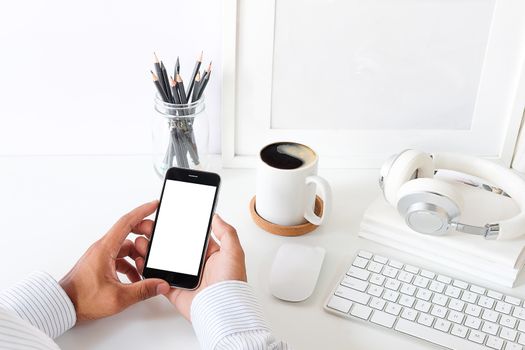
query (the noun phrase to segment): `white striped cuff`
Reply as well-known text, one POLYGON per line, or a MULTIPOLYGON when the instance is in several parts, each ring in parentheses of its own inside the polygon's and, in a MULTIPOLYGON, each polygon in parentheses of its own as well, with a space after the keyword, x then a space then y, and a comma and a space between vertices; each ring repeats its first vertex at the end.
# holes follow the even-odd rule
POLYGON ((230 335, 237 333, 252 331, 270 331, 263 318, 261 305, 260 307, 251 288, 247 283, 239 281, 225 281, 206 288, 197 295, 192 302, 191 311, 191 318, 194 329, 203 350, 211 350, 216 348, 218 343, 230 335))
POLYGON ((35 272, 9 289, 5 290, 0 293, 0 307, 9 310, 16 312, 21 318, 26 320, 52 338, 56 338, 75 325, 76 321, 76 314, 74 306, 66 293, 54 279, 48 274, 44 272, 35 272))

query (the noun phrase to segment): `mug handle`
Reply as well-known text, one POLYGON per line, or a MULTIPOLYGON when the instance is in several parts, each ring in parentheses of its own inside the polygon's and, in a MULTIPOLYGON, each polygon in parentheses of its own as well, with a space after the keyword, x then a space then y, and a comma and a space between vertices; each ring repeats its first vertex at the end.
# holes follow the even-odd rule
MULTIPOLYGON (((332 196, 331 188, 329 184, 325 179, 317 175, 313 175, 306 177, 305 181, 306 185, 313 183, 319 188, 322 196, 323 202, 323 213, 321 217, 317 216, 314 212, 314 205, 310 206, 310 205, 307 206, 304 217, 311 223, 315 225, 321 225, 329 214, 331 210, 331 206, 332 196)), ((313 203, 315 203, 315 191, 314 193, 313 203)))

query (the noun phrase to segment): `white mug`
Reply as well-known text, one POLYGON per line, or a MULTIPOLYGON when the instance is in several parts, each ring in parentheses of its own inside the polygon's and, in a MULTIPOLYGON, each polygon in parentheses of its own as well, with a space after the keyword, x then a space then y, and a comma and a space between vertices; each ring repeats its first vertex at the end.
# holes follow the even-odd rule
POLYGON ((312 149, 304 145, 292 142, 281 142, 265 146, 259 153, 256 188, 256 210, 259 216, 272 223, 285 226, 299 225, 308 221, 315 225, 320 225, 325 221, 330 212, 332 198, 330 185, 325 179, 317 175, 318 163, 318 156, 312 149), (282 147, 282 146, 294 148, 299 148, 309 153, 301 166, 291 169, 287 169, 276 167, 280 164, 268 164, 263 158, 263 152, 270 147, 282 147), (323 214, 319 217, 314 213, 316 193, 316 187, 319 189, 323 202, 323 214))

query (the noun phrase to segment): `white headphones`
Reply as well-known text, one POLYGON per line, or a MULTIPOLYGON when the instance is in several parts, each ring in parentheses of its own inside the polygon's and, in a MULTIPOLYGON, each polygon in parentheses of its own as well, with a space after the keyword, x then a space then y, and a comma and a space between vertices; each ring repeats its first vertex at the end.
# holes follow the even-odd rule
POLYGON ((379 182, 386 200, 397 209, 409 227, 415 231, 426 234, 441 235, 452 229, 470 234, 481 235, 488 239, 496 239, 501 240, 515 238, 525 234, 525 181, 509 169, 487 160, 471 156, 448 153, 427 154, 416 150, 406 150, 386 160, 381 169, 379 182), (434 174, 436 169, 447 169, 475 176, 486 180, 501 188, 516 202, 520 209, 520 213, 512 218, 496 223, 488 223, 484 226, 473 226, 458 222, 462 200, 461 194, 447 181, 434 178, 434 174))

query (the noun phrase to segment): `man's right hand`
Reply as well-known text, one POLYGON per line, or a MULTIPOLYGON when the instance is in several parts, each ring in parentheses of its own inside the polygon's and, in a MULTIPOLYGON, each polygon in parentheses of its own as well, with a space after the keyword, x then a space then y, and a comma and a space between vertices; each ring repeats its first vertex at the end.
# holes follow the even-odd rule
MULTIPOLYGON (((191 321, 190 316, 191 305, 194 298, 200 291, 213 284, 230 280, 247 281, 244 252, 241 245, 235 229, 216 214, 213 219, 212 224, 212 231, 221 243, 220 247, 213 239, 210 239, 206 256, 206 261, 200 286, 195 290, 172 289, 166 296, 185 318, 191 321)), ((136 239, 135 244, 138 253, 145 257, 148 248, 149 242, 145 237, 141 236, 136 239)), ((137 266, 140 272, 144 266, 137 266)), ((153 226, 151 221, 150 231, 153 226)))

